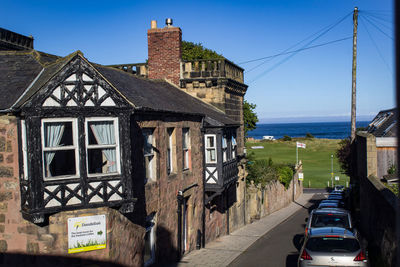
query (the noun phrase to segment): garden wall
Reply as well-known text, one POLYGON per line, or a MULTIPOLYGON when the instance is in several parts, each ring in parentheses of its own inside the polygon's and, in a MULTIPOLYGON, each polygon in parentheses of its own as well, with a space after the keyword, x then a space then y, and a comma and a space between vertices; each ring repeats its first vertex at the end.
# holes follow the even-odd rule
POLYGON ((264 187, 266 188, 262 188, 261 185, 256 185, 252 182, 247 188, 246 201, 246 223, 250 223, 274 212, 283 208, 287 206, 301 196, 303 189, 303 183, 298 178, 298 173, 302 173, 302 166, 299 166, 288 188, 286 190, 285 186, 278 181, 271 182, 264 187))

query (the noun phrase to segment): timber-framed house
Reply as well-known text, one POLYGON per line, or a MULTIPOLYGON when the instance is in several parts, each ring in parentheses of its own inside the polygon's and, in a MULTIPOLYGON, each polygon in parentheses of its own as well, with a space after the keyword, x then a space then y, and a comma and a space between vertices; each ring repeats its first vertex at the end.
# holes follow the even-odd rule
MULTIPOLYGON (((148 31, 149 43, 149 64, 132 64, 105 66, 89 62, 79 50, 65 57, 56 56, 33 50, 33 39, 0 28, 0 51, 0 77, 0 147, 0 175, 7 186, 0 187, 0 211, 6 207, 5 218, 14 218, 5 222, 5 230, 17 238, 8 241, 9 247, 24 250, 34 246, 36 253, 66 255, 67 239, 66 219, 101 214, 107 216, 107 249, 77 255, 83 258, 95 255, 96 259, 134 266, 149 265, 155 262, 176 260, 186 253, 242 225, 244 220, 244 155, 242 103, 247 86, 243 84, 242 69, 227 60, 220 60, 208 65, 219 69, 186 76, 191 63, 181 61, 181 29, 168 25, 163 29, 153 28, 148 31), (166 57, 170 70, 160 64, 166 57), (21 249, 18 238, 23 238, 24 242, 21 249), (12 229, 28 227, 17 232, 12 229), (178 48, 171 49, 171 43, 178 48)), ((3 236, 0 226, 0 241, 3 236)))

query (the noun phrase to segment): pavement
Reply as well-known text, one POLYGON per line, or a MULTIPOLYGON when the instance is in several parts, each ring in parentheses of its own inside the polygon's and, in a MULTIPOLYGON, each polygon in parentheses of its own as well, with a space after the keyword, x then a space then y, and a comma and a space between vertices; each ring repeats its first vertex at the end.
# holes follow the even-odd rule
POLYGON ((207 266, 211 267, 220 266, 227 266, 232 262, 255 242, 264 235, 291 216, 297 211, 305 206, 309 201, 313 197, 314 193, 303 193, 297 200, 286 207, 266 216, 255 222, 248 224, 233 232, 229 235, 223 236, 213 241, 206 244, 205 248, 192 251, 184 256, 181 261, 170 266, 184 267, 191 266, 207 266))

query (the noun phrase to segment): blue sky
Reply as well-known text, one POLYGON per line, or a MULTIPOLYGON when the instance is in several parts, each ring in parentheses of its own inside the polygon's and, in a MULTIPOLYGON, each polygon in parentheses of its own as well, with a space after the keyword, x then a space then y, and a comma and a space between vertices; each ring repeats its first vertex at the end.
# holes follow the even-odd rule
MULTIPOLYGON (((301 120, 334 120, 349 119, 350 114, 352 43, 350 39, 299 52, 288 58, 289 55, 277 57, 254 69, 261 61, 244 64, 242 62, 278 54, 348 15, 343 21, 309 45, 317 45, 352 36, 352 11, 356 5, 360 11, 358 39, 357 80, 357 113, 360 118, 370 118, 380 110, 395 107, 393 25, 393 4, 392 0, 317 0, 213 1, 74 1, 22 1, 2 0, 0 27, 34 37, 36 50, 63 56, 80 49, 90 61, 102 64, 135 63, 145 61, 147 57, 147 32, 151 20, 157 20, 159 27, 164 25, 165 18, 172 17, 175 25, 182 28, 183 40, 199 43, 222 54, 245 69, 245 81, 249 86, 245 99, 257 105, 256 111, 261 122, 276 121, 284 122, 290 118, 301 120)), ((289 50, 294 50, 304 47, 314 36, 289 50)))

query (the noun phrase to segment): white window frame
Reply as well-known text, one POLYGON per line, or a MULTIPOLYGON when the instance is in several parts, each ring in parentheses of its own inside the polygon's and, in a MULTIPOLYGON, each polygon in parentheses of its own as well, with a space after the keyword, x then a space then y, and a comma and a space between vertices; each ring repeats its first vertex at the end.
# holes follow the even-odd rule
POLYGON ((190 148, 190 128, 182 128, 182 146, 183 156, 183 170, 191 169, 189 165, 190 163, 189 157, 190 153, 189 154, 190 148), (183 145, 185 144, 186 146, 183 145))
POLYGON ((22 147, 23 165, 23 175, 22 179, 25 180, 29 179, 28 178, 28 165, 27 146, 27 142, 26 129, 26 125, 25 120, 21 120, 21 135, 22 147))
POLYGON ((147 166, 146 161, 146 160, 145 161, 146 174, 148 173, 149 177, 146 176, 146 182, 149 181, 156 181, 156 173, 154 169, 155 168, 156 160, 156 155, 155 155, 153 147, 155 146, 154 139, 154 128, 143 128, 142 131, 143 136, 145 140, 144 145, 145 146, 146 146, 148 139, 146 138, 150 137, 151 139, 151 152, 149 153, 145 153, 145 147, 143 149, 143 155, 145 159, 149 157, 148 164, 147 166))
POLYGON ((217 153, 216 135, 214 134, 206 134, 205 137, 205 147, 206 159, 206 163, 217 163, 218 158, 217 153), (210 160, 208 157, 208 150, 214 150, 215 152, 215 161, 210 160), (207 141, 208 137, 212 137, 214 140, 214 146, 212 147, 208 147, 207 145, 207 141))
POLYGON ((89 177, 110 176, 119 175, 121 174, 120 153, 119 130, 118 118, 116 117, 89 117, 85 118, 85 126, 84 124, 85 132, 85 143, 86 160, 87 176, 89 177), (116 161, 115 163, 117 167, 117 171, 114 173, 99 173, 89 174, 88 169, 89 171, 88 160, 88 149, 95 149, 98 148, 115 148, 116 150, 116 161), (94 121, 113 121, 114 125, 114 127, 115 145, 89 145, 89 141, 88 139, 89 135, 88 128, 88 123, 94 121))
POLYGON ((167 152, 169 154, 169 158, 167 157, 168 160, 167 165, 167 173, 169 167, 169 171, 168 175, 174 172, 174 168, 173 165, 174 160, 173 155, 174 157, 173 148, 174 150, 173 141, 173 137, 175 129, 171 127, 172 128, 167 128, 168 139, 168 143, 167 152))
POLYGON ((42 156, 43 178, 44 181, 48 181, 64 179, 72 179, 80 177, 79 152, 78 132, 78 127, 77 118, 42 118, 41 121, 41 130, 42 152, 42 156), (51 177, 46 177, 46 169, 45 162, 44 158, 45 152, 49 151, 72 150, 72 148, 75 152, 75 169, 76 171, 75 175, 66 175, 51 177), (72 132, 73 146, 65 146, 54 148, 45 148, 44 123, 51 123, 54 122, 72 122, 72 132))

